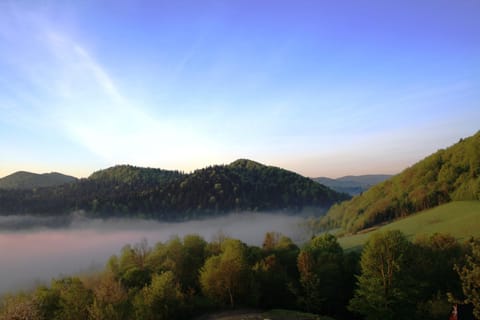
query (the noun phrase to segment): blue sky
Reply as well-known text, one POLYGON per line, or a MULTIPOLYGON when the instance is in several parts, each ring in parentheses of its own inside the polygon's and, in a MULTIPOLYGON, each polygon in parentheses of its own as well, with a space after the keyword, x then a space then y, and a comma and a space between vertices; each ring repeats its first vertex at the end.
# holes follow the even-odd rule
POLYGON ((122 163, 188 171, 208 165, 228 163, 238 158, 248 158, 289 169, 305 175, 336 177, 349 174, 396 173, 438 149, 446 147, 480 130, 480 1, 473 0, 376 1, 372 0, 318 1, 49 1, 16 1, 0 0, 0 177, 21 169, 37 172, 58 171, 78 176, 87 176, 94 170, 122 163))

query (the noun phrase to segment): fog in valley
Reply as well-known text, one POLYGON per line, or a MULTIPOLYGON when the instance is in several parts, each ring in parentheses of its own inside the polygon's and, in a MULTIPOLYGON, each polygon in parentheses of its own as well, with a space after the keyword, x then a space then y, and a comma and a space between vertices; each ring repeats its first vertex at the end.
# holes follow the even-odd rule
POLYGON ((261 245, 266 232, 273 231, 282 233, 298 243, 305 240, 306 235, 302 226, 303 217, 282 214, 262 213, 238 213, 209 219, 170 223, 149 220, 133 219, 90 219, 74 215, 68 218, 41 218, 17 216, 0 217, 0 293, 28 289, 39 283, 48 284, 52 277, 89 272, 100 270, 111 255, 118 254, 124 245, 137 243, 145 239, 151 247, 158 241, 164 242, 176 235, 182 237, 187 234, 199 234, 209 241, 220 233, 239 239, 250 245, 261 245))

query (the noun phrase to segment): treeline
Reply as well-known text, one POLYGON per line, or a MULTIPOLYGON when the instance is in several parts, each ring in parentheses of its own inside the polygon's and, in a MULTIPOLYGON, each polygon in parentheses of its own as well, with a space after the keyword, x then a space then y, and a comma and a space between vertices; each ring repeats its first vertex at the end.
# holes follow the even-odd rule
POLYGON ((208 167, 189 174, 179 172, 129 166, 118 166, 94 173, 87 179, 82 179, 76 182, 59 186, 26 190, 0 190, 0 214, 23 214, 56 215, 84 209, 89 215, 98 217, 119 216, 137 216, 167 220, 184 219, 206 214, 214 214, 231 211, 299 210, 310 206, 328 208, 334 203, 347 199, 348 195, 338 193, 309 179, 292 172, 278 168, 264 165, 248 160, 238 160, 231 164, 208 167))
POLYGON ((348 232, 354 232, 385 222, 389 221, 451 201, 458 200, 480 200, 480 131, 474 136, 461 140, 456 144, 444 150, 440 150, 388 180, 373 187, 367 191, 351 200, 333 206, 321 222, 324 229, 336 227, 341 227, 348 232))
POLYGON ((126 245, 118 256, 112 256, 101 274, 84 278, 70 277, 53 280, 50 286, 39 286, 32 292, 3 297, 0 309, 0 320, 23 319, 37 320, 42 319, 119 319, 190 319, 213 310, 242 307, 296 309, 329 316, 335 319, 447 319, 453 302, 472 303, 476 317, 480 316, 479 292, 480 288, 480 243, 473 240, 463 245, 448 235, 438 234, 411 242, 398 230, 373 235, 361 253, 344 252, 334 236, 327 234, 315 237, 300 248, 288 238, 277 233, 267 233, 262 247, 249 246, 238 240, 219 235, 211 243, 196 235, 188 235, 181 239, 176 237, 165 243, 159 243, 150 248, 145 241, 133 246, 126 245))

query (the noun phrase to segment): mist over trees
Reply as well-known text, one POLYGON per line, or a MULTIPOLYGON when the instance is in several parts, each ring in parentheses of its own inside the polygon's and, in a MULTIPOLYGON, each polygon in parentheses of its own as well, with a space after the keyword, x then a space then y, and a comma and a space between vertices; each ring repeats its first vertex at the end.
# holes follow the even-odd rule
POLYGON ((316 236, 300 247, 283 235, 273 232, 266 233, 262 247, 252 246, 220 234, 209 243, 197 235, 188 235, 182 238, 175 237, 150 247, 146 241, 124 247, 119 254, 112 256, 101 273, 80 278, 73 276, 53 280, 49 286, 39 286, 32 291, 3 297, 0 306, 0 319, 120 319, 187 319, 216 310, 248 307, 264 309, 281 308, 301 310, 329 316, 335 319, 409 319, 430 320, 445 319, 449 316, 453 302, 464 301, 474 305, 477 318, 479 307, 478 293, 480 286, 478 275, 478 240, 463 244, 448 235, 436 234, 430 237, 423 237, 411 242, 399 230, 372 235, 361 253, 344 252, 333 235, 327 234, 316 236))
POLYGON ((87 179, 82 179, 75 182, 58 186, 25 190, 0 189, 0 214, 5 215, 17 214, 48 215, 62 215, 79 210, 85 211, 89 216, 102 218, 114 216, 151 218, 163 220, 179 220, 234 211, 257 211, 278 210, 299 211, 307 207, 320 207, 326 209, 335 203, 350 198, 345 194, 340 194, 310 179, 289 171, 274 167, 262 165, 253 161, 241 159, 230 164, 213 166, 198 170, 190 174, 174 171, 128 166, 118 166, 96 172, 87 179))

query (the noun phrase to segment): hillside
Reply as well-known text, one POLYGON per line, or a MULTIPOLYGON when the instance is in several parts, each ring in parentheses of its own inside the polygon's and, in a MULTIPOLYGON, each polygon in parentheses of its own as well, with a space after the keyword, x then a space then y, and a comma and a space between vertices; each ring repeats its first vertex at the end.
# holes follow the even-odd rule
POLYGON ((42 187, 48 187, 61 185, 67 183, 75 182, 77 178, 70 176, 54 172, 50 173, 40 174, 22 171, 19 171, 4 177, 0 179, 0 189, 30 189, 42 187))
POLYGON ((441 233, 450 234, 460 241, 464 241, 472 237, 480 237, 480 201, 455 201, 421 212, 417 213, 405 218, 380 227, 370 232, 365 232, 353 235, 344 236, 339 238, 339 242, 344 249, 359 249, 373 233, 391 230, 399 230, 412 240, 417 237, 433 235, 435 233, 441 233))
POLYGON ((92 181, 101 181, 119 184, 142 185, 155 185, 167 183, 176 179, 180 178, 184 175, 178 171, 172 171, 153 168, 145 168, 128 165, 119 165, 105 169, 97 171, 90 175, 88 179, 92 181))
POLYGON ((267 166, 249 160, 241 159, 227 165, 215 165, 186 174, 180 172, 129 166, 118 166, 95 172, 87 179, 83 179, 71 184, 35 190, 0 190, 0 214, 34 214, 53 215, 67 213, 76 210, 83 210, 94 216, 138 216, 169 220, 174 220, 232 211, 263 211, 278 210, 299 211, 306 207, 321 207, 325 209, 337 202, 348 199, 348 195, 338 193, 305 177, 277 167, 267 166))
POLYGON ((349 201, 333 206, 321 222, 324 228, 331 228, 340 227, 349 232, 354 232, 405 216, 455 200, 480 200, 480 131, 473 136, 461 140, 449 148, 440 150, 405 170, 401 173, 373 187, 361 195, 355 197, 349 201))
POLYGON ((313 178, 313 180, 326 186, 338 192, 346 193, 354 196, 362 193, 370 188, 374 185, 384 181, 393 176, 389 175, 384 175, 381 174, 377 175, 371 175, 349 176, 342 177, 334 179, 330 178, 324 177, 313 178))

